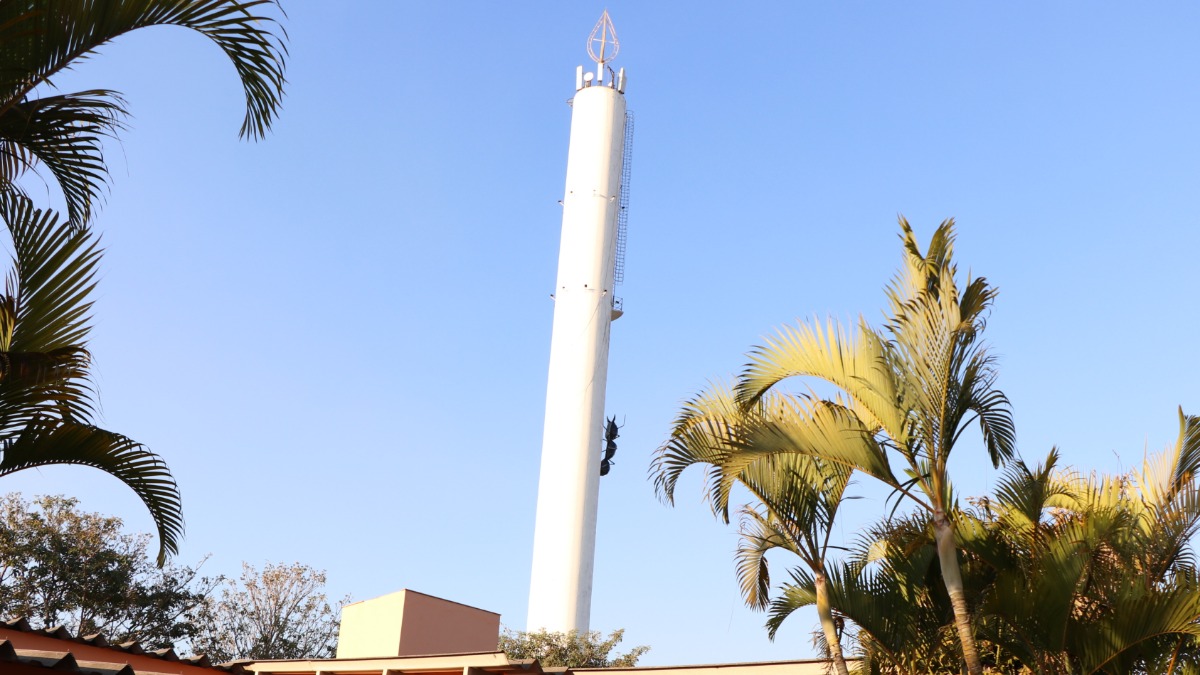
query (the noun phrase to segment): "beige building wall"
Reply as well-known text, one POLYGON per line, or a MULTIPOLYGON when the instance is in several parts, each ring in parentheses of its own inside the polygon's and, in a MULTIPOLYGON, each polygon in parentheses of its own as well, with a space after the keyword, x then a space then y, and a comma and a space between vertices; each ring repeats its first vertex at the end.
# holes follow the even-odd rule
POLYGON ((337 658, 369 658, 481 652, 491 652, 497 648, 500 622, 499 614, 405 589, 398 592, 349 605, 342 609, 337 658))
MULTIPOLYGON (((499 614, 405 589, 398 592, 343 607, 337 659, 259 661, 240 665, 256 675, 726 675, 824 675, 831 671, 829 661, 815 660, 597 669, 591 668, 550 668, 543 670, 535 660, 509 660, 504 653, 496 651, 500 624, 499 614)), ((858 664, 852 661, 850 671, 856 673, 858 664)))

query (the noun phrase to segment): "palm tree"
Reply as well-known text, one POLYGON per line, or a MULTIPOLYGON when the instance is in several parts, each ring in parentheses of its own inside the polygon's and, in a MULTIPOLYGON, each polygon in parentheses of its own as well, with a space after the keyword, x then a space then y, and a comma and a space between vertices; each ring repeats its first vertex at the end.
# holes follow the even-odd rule
POLYGON ((826 588, 826 560, 833 524, 852 472, 843 465, 802 453, 768 454, 734 473, 726 470, 731 459, 753 449, 754 430, 761 424, 786 425, 801 421, 802 407, 792 397, 768 394, 747 409, 739 405, 730 389, 717 386, 689 401, 677 419, 670 439, 657 451, 651 470, 659 496, 673 505, 676 484, 683 471, 692 465, 708 465, 707 499, 715 515, 728 524, 731 492, 736 483, 749 492, 755 502, 741 506, 740 541, 736 557, 740 590, 747 605, 757 610, 768 607, 771 583, 767 555, 772 550, 786 550, 797 556, 810 572, 814 587, 813 595, 827 648, 839 675, 849 675, 826 588))
MULTIPOLYGON (((831 400, 810 394, 804 397, 808 424, 765 425, 756 444, 770 452, 803 451, 872 475, 899 491, 931 516, 941 574, 953 608, 955 626, 966 666, 972 675, 983 674, 955 542, 955 498, 947 464, 957 440, 976 421, 993 464, 997 466, 1015 454, 1015 433, 1008 399, 996 386, 995 361, 980 338, 995 291, 983 278, 969 279, 960 291, 953 259, 953 221, 944 221, 934 233, 927 253, 923 254, 907 221, 900 219, 905 253, 903 268, 886 290, 891 312, 882 333, 860 320, 856 330, 848 330, 833 321, 783 329, 777 337, 751 352, 751 360, 739 379, 738 394, 744 406, 752 406, 785 379, 796 377, 821 378, 842 392, 831 400), (906 479, 901 481, 892 470, 888 456, 899 455, 906 479)), ((746 453, 740 464, 756 461, 754 453, 746 453)), ((728 468, 739 472, 739 463, 728 468)))
POLYGON ((85 230, 108 178, 102 142, 122 129, 126 108, 120 93, 102 88, 72 93, 49 92, 57 75, 95 54, 98 48, 130 31, 152 26, 176 26, 191 29, 212 40, 233 63, 245 91, 246 113, 240 135, 251 138, 263 137, 278 113, 283 88, 286 48, 275 20, 261 12, 276 4, 273 0, 13 0, 0 3, 0 216, 14 239, 14 267, 0 305, 0 475, 48 464, 82 464, 105 470, 130 486, 149 508, 160 538, 159 563, 176 551, 183 527, 178 488, 162 460, 132 440, 94 426, 86 344, 89 297, 100 252, 85 230), (41 166, 47 170, 63 191, 69 220, 61 223, 54 213, 35 209, 20 187, 21 176, 41 166))
MULTIPOLYGON (((847 624, 846 634, 854 657, 859 658, 859 671, 865 675, 899 673, 956 674, 961 672, 961 652, 951 623, 952 609, 938 570, 936 545, 927 514, 921 513, 886 520, 868 529, 859 539, 848 558, 828 572, 827 589, 829 601, 847 624)), ((817 603, 815 579, 797 568, 771 604, 767 630, 772 635, 793 612, 817 603)))
MULTIPOLYGON (((981 658, 992 672, 1087 675, 1139 673, 1176 674, 1200 670, 1200 583, 1190 542, 1200 520, 1200 507, 1194 473, 1200 454, 1200 419, 1181 415, 1180 441, 1165 454, 1148 458, 1139 471, 1123 476, 1086 476, 1057 468, 1057 451, 1032 470, 1021 461, 1010 462, 992 497, 974 500, 975 508, 957 514, 956 533, 967 595, 980 599, 974 608, 981 658)), ((829 573, 829 600, 856 629, 852 639, 864 673, 958 673, 957 659, 947 659, 947 619, 953 611, 937 570, 937 544, 927 512, 886 520, 868 529, 843 567, 829 573)), ((776 628, 792 611, 816 602, 812 577, 795 573, 771 605, 770 628, 776 628)))
POLYGON ((82 227, 90 221, 93 202, 100 197, 108 176, 102 150, 103 137, 115 135, 122 127, 126 108, 120 93, 102 88, 72 93, 42 95, 58 74, 93 55, 99 47, 130 31, 151 26, 178 26, 195 30, 215 42, 232 62, 245 90, 246 114, 241 130, 242 137, 258 138, 265 134, 277 114, 282 95, 286 50, 281 38, 271 32, 276 20, 260 14, 273 0, 9 0, 0 4, 0 192, 20 192, 19 177, 38 165, 46 168, 63 191, 71 224, 82 227))
POLYGON ((160 538, 159 564, 177 551, 183 528, 180 499, 175 481, 160 458, 129 438, 95 426, 86 339, 89 331, 90 295, 101 253, 89 231, 58 220, 56 213, 35 209, 29 199, 9 192, 0 194, 0 215, 13 239, 14 259, 0 303, 0 476, 35 467, 62 464, 86 465, 105 471, 130 486, 149 510, 160 538))
POLYGON ((1054 470, 1058 454, 1052 451, 1044 464, 1031 471, 1020 461, 1011 465, 999 485, 988 523, 994 545, 978 549, 997 568, 997 576, 980 609, 982 632, 1037 673, 1091 673, 1178 672, 1181 662, 1195 665, 1200 654, 1200 582, 1190 541, 1200 523, 1200 502, 1195 473, 1200 463, 1200 419, 1180 414, 1180 440, 1167 453, 1147 458, 1140 470, 1125 476, 1081 476, 1054 470))

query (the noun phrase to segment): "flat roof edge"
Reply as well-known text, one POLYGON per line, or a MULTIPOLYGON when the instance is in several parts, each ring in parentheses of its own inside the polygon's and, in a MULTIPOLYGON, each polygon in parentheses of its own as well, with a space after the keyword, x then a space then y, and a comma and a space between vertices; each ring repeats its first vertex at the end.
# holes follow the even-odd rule
MULTIPOLYGON (((626 672, 665 670, 708 669, 731 668, 746 668, 780 666, 784 666, 796 664, 816 664, 831 663, 830 659, 815 658, 811 659, 801 659, 770 661, 696 664, 651 666, 606 667, 594 668, 566 668, 571 672, 610 672, 617 671, 626 672)), ((845 661, 857 663, 860 659, 848 658, 845 661)))

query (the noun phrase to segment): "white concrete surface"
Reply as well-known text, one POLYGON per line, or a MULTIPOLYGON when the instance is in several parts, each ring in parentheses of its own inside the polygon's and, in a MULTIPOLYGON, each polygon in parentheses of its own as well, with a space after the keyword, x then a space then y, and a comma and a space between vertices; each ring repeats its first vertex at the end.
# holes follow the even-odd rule
POLYGON ((610 84, 588 86, 586 77, 576 93, 573 106, 555 302, 527 628, 557 631, 588 630, 592 587, 598 491, 613 291, 613 280, 626 108, 623 94, 610 84))

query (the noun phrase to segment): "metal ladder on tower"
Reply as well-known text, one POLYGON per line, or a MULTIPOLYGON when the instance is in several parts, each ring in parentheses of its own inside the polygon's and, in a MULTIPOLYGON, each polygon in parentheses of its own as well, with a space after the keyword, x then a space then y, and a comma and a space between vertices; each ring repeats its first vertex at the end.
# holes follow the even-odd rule
MULTIPOLYGON (((618 209, 616 246, 614 268, 614 286, 624 282, 625 259, 627 244, 627 227, 632 158, 632 144, 634 128, 634 116, 632 111, 627 111, 625 121, 625 128, 618 209)), ((614 294, 613 299, 614 319, 623 313, 623 300, 614 294)))

